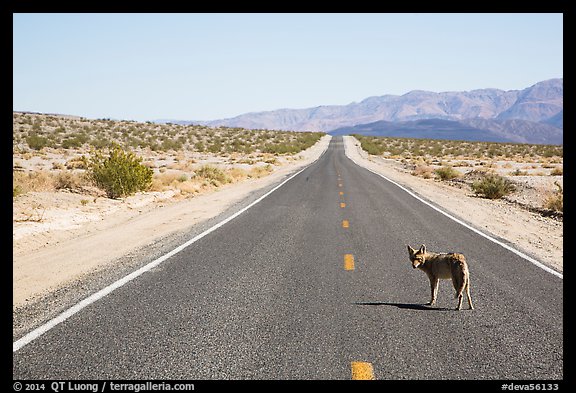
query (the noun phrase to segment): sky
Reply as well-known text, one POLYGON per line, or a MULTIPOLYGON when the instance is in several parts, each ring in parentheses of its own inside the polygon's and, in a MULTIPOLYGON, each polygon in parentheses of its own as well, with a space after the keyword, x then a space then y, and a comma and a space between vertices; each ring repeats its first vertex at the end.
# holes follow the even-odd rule
POLYGON ((232 117, 245 113, 287 108, 305 108, 326 105, 344 105, 373 96, 404 94, 412 90, 442 91, 464 91, 483 88, 521 90, 543 80, 563 77, 563 15, 550 13, 490 14, 362 14, 358 13, 300 14, 128 14, 49 14, 15 13, 13 17, 13 110, 76 115, 91 118, 144 121, 161 119, 184 120, 212 120, 232 117))

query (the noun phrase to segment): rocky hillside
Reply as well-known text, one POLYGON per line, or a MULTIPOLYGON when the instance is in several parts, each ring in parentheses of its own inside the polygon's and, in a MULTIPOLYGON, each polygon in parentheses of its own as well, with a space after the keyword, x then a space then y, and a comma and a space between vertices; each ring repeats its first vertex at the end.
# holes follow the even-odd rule
MULTIPOLYGON (((233 118, 209 121, 202 124, 213 126, 219 126, 292 130, 329 131, 338 130, 338 134, 344 128, 378 122, 413 122, 426 119, 439 119, 463 123, 468 128, 480 129, 479 139, 484 135, 498 135, 498 139, 486 139, 536 143, 561 143, 563 122, 563 79, 559 78, 540 82, 523 90, 511 90, 507 91, 491 88, 460 92, 432 92, 416 90, 402 95, 388 95, 369 97, 358 103, 301 109, 280 109, 272 111, 247 113, 233 118)), ((466 139, 465 133, 460 139, 466 139)))

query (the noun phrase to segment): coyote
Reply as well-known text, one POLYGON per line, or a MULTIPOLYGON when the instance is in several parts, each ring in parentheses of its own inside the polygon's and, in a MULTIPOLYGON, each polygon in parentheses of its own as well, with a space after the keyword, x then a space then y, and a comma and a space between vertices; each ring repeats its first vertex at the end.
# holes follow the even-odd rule
POLYGON ((426 251, 426 246, 422 245, 419 250, 414 250, 407 244, 408 252, 413 268, 419 268, 427 274, 430 281, 431 289, 431 299, 428 305, 435 305, 437 296, 439 279, 451 279, 456 292, 455 296, 458 300, 458 305, 456 310, 461 310, 464 290, 466 291, 467 300, 470 309, 474 309, 470 294, 470 287, 469 270, 464 255, 457 253, 435 253, 426 251))

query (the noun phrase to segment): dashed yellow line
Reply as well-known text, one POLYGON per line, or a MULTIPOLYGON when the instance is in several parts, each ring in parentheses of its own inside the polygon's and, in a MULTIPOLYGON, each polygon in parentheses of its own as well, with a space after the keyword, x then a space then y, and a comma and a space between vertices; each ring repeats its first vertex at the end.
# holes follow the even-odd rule
POLYGON ((339 195, 343 196, 341 195, 344 195, 344 193, 345 192, 341 191, 340 190, 339 195))
POLYGON ((355 361, 351 363, 352 375, 352 380, 375 380, 372 363, 367 362, 355 361))
POLYGON ((345 254, 344 257, 344 269, 348 271, 353 270, 354 270, 355 266, 354 265, 354 256, 351 254, 345 254))
POLYGON ((342 202, 341 201, 340 206, 341 208, 345 208, 346 207, 346 203, 342 202))
POLYGON ((349 221, 347 220, 343 220, 342 223, 342 227, 345 228, 349 228, 349 221))

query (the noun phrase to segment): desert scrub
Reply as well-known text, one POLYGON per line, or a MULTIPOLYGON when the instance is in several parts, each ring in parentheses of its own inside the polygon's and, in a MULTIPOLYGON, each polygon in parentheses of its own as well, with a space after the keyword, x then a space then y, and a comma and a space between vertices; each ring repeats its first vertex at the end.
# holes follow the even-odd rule
POLYGON ((436 157, 453 157, 483 159, 500 157, 506 159, 522 160, 540 158, 547 158, 555 162, 561 162, 563 155, 563 145, 547 145, 492 142, 481 142, 411 138, 393 137, 377 137, 352 134, 361 143, 361 147, 370 154, 387 156, 436 157))
POLYGON ((249 130, 241 128, 223 127, 213 128, 197 125, 155 124, 151 122, 140 123, 126 120, 116 121, 101 119, 87 119, 79 117, 72 118, 37 114, 24 114, 13 112, 13 151, 40 151, 46 147, 74 151, 90 146, 96 149, 110 149, 115 143, 127 149, 149 149, 153 151, 175 152, 186 151, 206 152, 218 155, 237 153, 245 154, 267 152, 280 155, 289 155, 296 154, 317 142, 324 133, 316 132, 297 132, 274 130, 249 130))
POLYGON ((511 181, 500 175, 492 173, 488 173, 483 175, 482 179, 479 180, 472 183, 471 187, 474 193, 489 199, 498 199, 515 191, 515 186, 511 181))
POLYGON ((354 137, 360 141, 361 147, 364 150, 369 154, 376 155, 382 155, 386 150, 381 144, 384 140, 379 140, 375 138, 370 138, 361 136, 355 134, 354 137))
POLYGON ((26 138, 26 142, 31 149, 36 150, 40 150, 45 147, 50 145, 50 141, 45 137, 36 134, 32 134, 26 138))
POLYGON ((550 173, 550 176, 562 176, 563 174, 563 168, 561 167, 556 167, 552 169, 550 173))
POLYGON ((253 178, 260 178, 266 176, 271 173, 273 169, 272 165, 268 164, 267 164, 263 166, 254 166, 250 171, 248 175, 248 177, 253 178))
POLYGON ((124 151, 120 146, 115 145, 110 151, 108 156, 104 156, 101 152, 95 151, 92 155, 87 164, 87 174, 97 187, 103 189, 109 198, 120 198, 128 196, 140 191, 148 190, 151 186, 153 170, 142 164, 142 158, 138 157, 133 153, 124 151))
POLYGON ((35 171, 26 173, 18 171, 13 171, 13 197, 29 192, 50 191, 55 191, 54 178, 48 171, 35 171))
POLYGON ((13 198, 17 197, 18 196, 23 194, 24 192, 21 186, 19 185, 13 185, 13 198))
POLYGON ((84 174, 78 174, 65 170, 63 170, 54 175, 54 187, 57 191, 63 189, 72 191, 81 189, 87 182, 85 178, 84 174))
POLYGON ((450 166, 444 166, 440 168, 439 168, 434 171, 437 176, 442 180, 450 180, 455 178, 460 177, 460 173, 452 167, 450 166))
POLYGON ((210 165, 203 165, 195 171, 197 177, 200 177, 205 179, 215 186, 218 186, 222 184, 229 183, 230 179, 224 171, 214 166, 210 165))
POLYGON ((544 208, 555 211, 559 212, 563 212, 563 189, 559 183, 555 181, 554 183, 558 189, 549 196, 544 203, 544 208))
POLYGON ((416 165, 413 171, 412 170, 412 175, 417 176, 419 176, 425 179, 429 179, 432 177, 433 169, 431 166, 427 165, 416 165))

